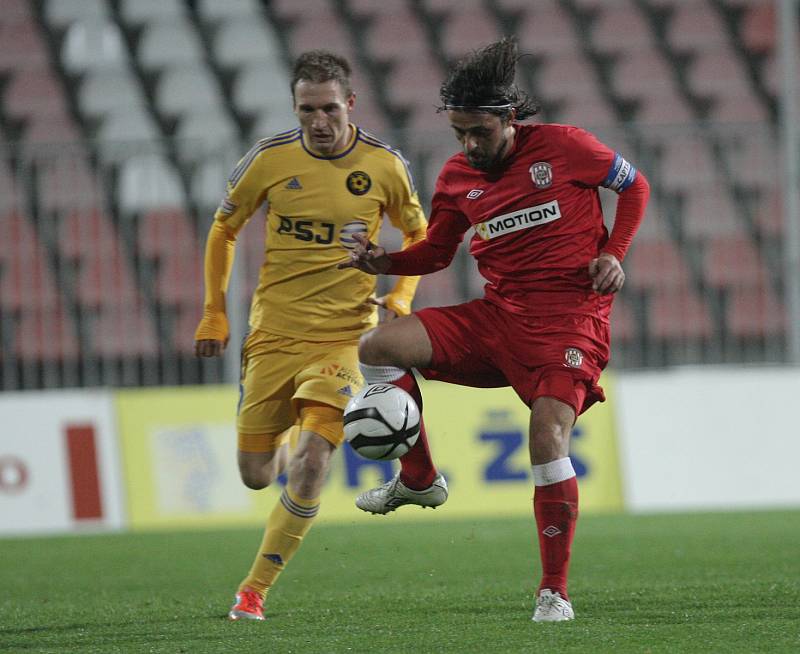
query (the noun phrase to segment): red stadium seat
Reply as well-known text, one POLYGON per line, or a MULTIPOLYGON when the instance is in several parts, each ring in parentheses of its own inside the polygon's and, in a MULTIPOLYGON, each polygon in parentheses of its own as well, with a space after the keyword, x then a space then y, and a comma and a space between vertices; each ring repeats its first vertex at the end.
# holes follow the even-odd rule
POLYGON ((98 314, 93 322, 89 342, 89 348, 93 354, 103 357, 157 356, 159 350, 154 324, 142 305, 136 302, 129 304, 104 307, 98 314))
POLYGON ((742 96, 751 91, 751 87, 742 64, 734 51, 728 47, 700 52, 688 67, 687 78, 688 83, 693 92, 700 96, 742 96))
MULTIPOLYGON (((339 13, 326 4, 316 3, 313 9, 296 15, 298 21, 292 28, 290 42, 292 53, 295 57, 308 50, 323 48, 339 53, 352 62, 357 62, 352 37, 339 13)), ((295 6, 299 3, 291 2, 295 6)))
POLYGON ((370 56, 376 60, 411 57, 428 59, 434 69, 439 65, 430 57, 428 41, 421 22, 411 11, 405 3, 387 2, 371 2, 375 6, 385 7, 375 15, 367 27, 365 43, 370 56))
POLYGON ((728 237, 745 237, 744 226, 738 214, 737 209, 729 192, 721 186, 716 184, 712 184, 704 188, 692 188, 685 196, 683 216, 683 225, 687 235, 691 238, 709 239, 721 236, 728 237))
POLYGON ((194 252, 199 251, 199 243, 195 230, 185 212, 181 209, 150 210, 138 218, 138 233, 137 237, 139 253, 145 257, 169 257, 176 251, 180 250, 194 252))
POLYGON ((458 3, 458 8, 450 13, 442 24, 441 31, 441 42, 445 56, 449 59, 459 58, 478 47, 498 40, 501 36, 493 16, 480 4, 473 1, 469 3, 465 2, 458 3))
POLYGON ((56 361, 76 359, 81 352, 74 323, 60 305, 51 305, 31 310, 24 310, 19 314, 14 341, 13 351, 23 362, 32 361, 56 361))
POLYGON ((774 187, 769 187, 760 189, 755 210, 755 223, 760 233, 772 237, 782 237, 785 227, 783 212, 783 202, 778 189, 774 187))
POLYGON ((734 179, 737 183, 748 187, 759 186, 772 186, 779 177, 779 161, 776 155, 779 151, 776 137, 771 133, 766 131, 748 130, 738 135, 729 144, 726 151, 734 179))
POLYGON ((785 308, 768 284, 732 289, 728 299, 726 317, 726 323, 731 334, 735 336, 744 338, 776 336, 785 333, 787 325, 787 317, 785 308))
POLYGON ((58 238, 57 245, 62 257, 70 259, 103 258, 116 252, 119 245, 114 228, 108 216, 98 209, 85 211, 71 211, 60 217, 58 223, 58 238))
POLYGON ((13 118, 28 118, 32 116, 43 116, 66 115, 66 103, 63 90, 60 83, 53 73, 46 69, 35 69, 27 70, 23 69, 17 71, 12 77, 4 93, 4 108, 6 113, 13 118))
POLYGON ((194 355, 195 332, 203 312, 202 301, 193 305, 187 305, 179 306, 176 311, 172 331, 172 345, 177 353, 185 355, 194 355))
POLYGON ((726 46, 728 42, 728 37, 725 26, 717 10, 704 0, 695 0, 691 2, 676 2, 674 8, 674 12, 667 25, 666 36, 670 45, 678 51, 712 51, 726 46))
POLYGON ((543 62, 539 75, 541 87, 548 97, 555 100, 564 100, 574 102, 597 102, 602 95, 597 77, 589 61, 578 49, 574 52, 560 54, 550 57, 543 62))
POLYGON ((742 41, 747 49, 753 53, 774 52, 776 43, 776 3, 772 1, 749 2, 740 24, 742 41))
POLYGON ((766 284, 769 274, 754 243, 748 236, 728 236, 711 239, 706 245, 703 261, 704 276, 706 283, 716 287, 729 286, 743 287, 766 284))
POLYGON ((7 72, 26 69, 42 69, 50 65, 46 47, 42 38, 39 27, 31 19, 22 18, 14 22, 6 22, 5 7, 4 3, 2 22, 0 26, 0 72, 7 72))
POLYGON ((128 306, 134 303, 138 295, 133 275, 127 262, 123 257, 123 253, 118 248, 104 256, 86 258, 80 263, 76 286, 76 298, 83 306, 94 308, 128 306))
POLYGON ((203 261, 199 251, 179 250, 171 256, 161 259, 157 271, 155 288, 157 300, 162 304, 173 305, 197 305, 203 299, 203 261))
POLYGON ((664 289, 653 292, 650 297, 649 308, 649 325, 651 335, 656 338, 669 340, 678 339, 706 339, 711 337, 713 333, 713 324, 708 306, 703 301, 701 297, 688 286, 671 289, 664 289))
POLYGON ((8 310, 33 309, 54 306, 59 297, 51 265, 31 223, 24 215, 17 211, 10 211, 0 216, 0 231, 4 236, 4 241, 14 246, 0 248, 0 306, 8 310))
POLYGON ((635 289, 674 289, 686 286, 690 279, 688 264, 683 257, 671 239, 665 237, 660 239, 644 238, 635 238, 623 264, 626 274, 626 286, 635 289))
POLYGON ((75 209, 90 213, 93 208, 99 212, 105 204, 105 200, 100 181, 90 166, 87 155, 82 146, 77 144, 71 147, 60 147, 57 154, 50 152, 49 156, 37 157, 35 162, 36 166, 37 196, 40 202, 40 208, 46 211, 64 212, 75 209))
POLYGON ((638 58, 640 52, 652 48, 655 42, 649 26, 643 14, 631 0, 616 0, 612 3, 600 3, 599 7, 600 11, 591 25, 591 32, 592 42, 598 51, 606 53, 625 53, 625 60, 638 58))
POLYGON ((653 48, 645 48, 618 59, 612 69, 612 81, 615 91, 625 98, 654 98, 661 99, 679 96, 679 92, 675 83, 671 63, 653 48))
POLYGON ((29 0, 4 0, 2 13, 0 15, 0 25, 13 24, 18 24, 23 22, 30 21, 34 18, 33 13, 33 8, 29 0))
POLYGON ((742 94, 723 95, 714 99, 709 117, 716 122, 727 123, 768 123, 769 117, 767 107, 762 101, 758 99, 752 91, 748 91, 742 94))
POLYGON ((688 134, 682 133, 665 136, 662 144, 663 152, 660 163, 662 182, 667 189, 684 191, 688 188, 701 187, 714 180, 717 166, 713 161, 703 136, 699 134, 688 134))
POLYGON ((611 325, 611 333, 612 343, 623 341, 629 341, 638 337, 638 321, 631 306, 624 295, 617 295, 614 300, 610 319, 611 325))
POLYGON ((677 125, 691 124, 694 119, 693 111, 679 93, 671 96, 653 96, 649 95, 639 98, 640 103, 636 111, 636 121, 646 126, 677 125))
POLYGON ((582 47, 571 19, 557 0, 537 0, 537 2, 526 2, 527 8, 520 22, 518 29, 520 52, 540 55, 551 57, 579 52, 582 47))

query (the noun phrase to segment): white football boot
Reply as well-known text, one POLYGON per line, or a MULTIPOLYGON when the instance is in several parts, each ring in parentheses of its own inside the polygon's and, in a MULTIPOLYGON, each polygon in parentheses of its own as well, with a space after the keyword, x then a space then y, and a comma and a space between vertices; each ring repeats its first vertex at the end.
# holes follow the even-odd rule
POLYGON ((553 593, 550 589, 542 589, 539 594, 532 620, 536 622, 552 622, 574 620, 574 612, 570 602, 562 597, 558 592, 553 593))
POLYGON ((435 508, 443 504, 448 499, 448 490, 446 481, 442 474, 437 474, 431 486, 423 490, 412 490, 403 484, 398 473, 393 479, 379 487, 368 490, 358 495, 355 501, 356 506, 363 511, 375 514, 387 514, 404 505, 413 504, 424 508, 428 507, 435 508))

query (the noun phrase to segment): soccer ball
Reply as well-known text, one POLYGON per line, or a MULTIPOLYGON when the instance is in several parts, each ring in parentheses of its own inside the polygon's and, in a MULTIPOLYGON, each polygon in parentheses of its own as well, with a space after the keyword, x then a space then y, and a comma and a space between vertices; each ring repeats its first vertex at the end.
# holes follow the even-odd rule
POLYGON ((372 460, 391 460, 403 455, 416 443, 420 430, 420 413, 415 401, 406 391, 392 384, 374 384, 367 386, 349 401, 344 412, 344 430, 345 438, 360 455, 372 460))

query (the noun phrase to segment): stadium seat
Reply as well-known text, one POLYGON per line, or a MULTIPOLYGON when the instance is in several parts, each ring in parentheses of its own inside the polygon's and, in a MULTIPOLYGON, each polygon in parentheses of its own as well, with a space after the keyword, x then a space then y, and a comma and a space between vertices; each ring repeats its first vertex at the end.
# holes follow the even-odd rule
POLYGON ((61 257, 67 260, 95 258, 109 258, 117 254, 119 249, 118 237, 108 215, 97 209, 73 210, 59 216, 57 248, 61 257))
POLYGON ((682 131, 664 135, 661 142, 662 154, 660 161, 660 170, 661 180, 664 187, 671 190, 684 191, 688 188, 701 187, 715 179, 717 167, 713 160, 703 137, 699 134, 682 131))
POLYGON ((224 149, 238 148, 239 142, 238 128, 226 111, 221 108, 206 109, 200 106, 196 111, 184 114, 178 124, 175 136, 177 148, 183 161, 194 161, 224 149))
POLYGON ((754 222, 760 234, 770 237, 782 237, 785 229, 782 199, 779 193, 779 189, 773 186, 768 187, 763 187, 759 190, 754 215, 754 222))
POLYGON ((626 287, 639 290, 646 289, 672 289, 684 287, 688 284, 690 276, 688 264, 672 240, 668 237, 656 238, 637 235, 627 255, 623 264, 626 274, 626 287))
POLYGON ((14 210, 18 209, 23 197, 22 190, 18 184, 14 173, 9 163, 9 156, 0 140, 0 215, 3 215, 14 210))
POLYGON ((80 142, 81 136, 79 131, 73 120, 65 114, 55 114, 51 115, 31 116, 26 123, 23 131, 21 140, 24 154, 29 157, 40 156, 48 151, 52 151, 52 145, 73 145, 80 142))
POLYGON ((3 24, 20 24, 33 21, 33 8, 29 0, 4 0, 2 16, 0 20, 3 24))
POLYGON ((43 307, 54 306, 59 296, 52 269, 42 245, 30 220, 18 210, 13 210, 0 215, 0 231, 4 236, 4 242, 13 243, 14 247, 0 247, 0 308, 13 311, 43 307))
POLYGON ((611 78, 614 90, 624 98, 648 99, 668 99, 679 97, 679 92, 676 85, 671 64, 664 56, 652 47, 647 47, 615 60, 611 70, 612 74, 611 78))
POLYGON ((138 294, 133 275, 121 249, 117 241, 111 251, 101 256, 89 252, 81 259, 78 269, 75 291, 76 300, 83 306, 93 308, 112 307, 130 305, 134 302, 138 294))
POLYGON ((721 123, 758 123, 765 124, 769 122, 769 116, 767 107, 752 91, 748 90, 741 94, 737 93, 730 95, 726 94, 714 98, 709 117, 713 121, 721 123))
POLYGON ((554 121, 561 123, 580 126, 591 130, 616 124, 616 117, 613 110, 602 96, 598 96, 593 102, 575 100, 564 103, 555 114, 554 121))
POLYGON ((121 162, 117 198, 122 213, 137 213, 153 209, 183 207, 185 202, 185 195, 178 173, 165 157, 156 153, 138 154, 121 162))
POLYGON ((50 152, 47 156, 39 157, 29 163, 35 171, 36 190, 40 210, 60 215, 64 212, 76 209, 86 210, 101 207, 105 201, 101 182, 92 169, 82 144, 72 147, 60 147, 56 153, 50 152))
POLYGON ((432 58, 426 35, 422 23, 405 3, 371 3, 384 8, 375 15, 366 27, 365 38, 366 48, 371 58, 378 60, 413 57, 427 59, 431 68, 440 68, 440 63, 432 58), (396 38, 399 33, 403 38, 396 38))
POLYGON ((272 110, 284 115, 291 111, 292 103, 290 91, 290 77, 286 70, 277 62, 270 60, 252 62, 242 67, 237 73, 233 83, 232 98, 234 105, 237 109, 246 113, 258 113, 272 110))
POLYGON ((192 305, 179 306, 175 309, 173 322, 171 331, 172 337, 171 343, 176 353, 184 355, 194 355, 195 332, 203 313, 203 309, 202 302, 200 301, 192 305))
POLYGON ((501 36, 498 29, 497 22, 481 3, 473 0, 469 2, 459 2, 456 9, 451 11, 442 23, 440 30, 440 37, 444 55, 450 60, 459 58, 479 46, 487 44, 497 40, 501 36))
POLYGON ((78 104, 81 111, 87 118, 96 118, 113 111, 146 106, 147 100, 138 81, 129 69, 122 67, 91 71, 82 80, 78 89, 77 96, 78 104))
POLYGON ((624 295, 617 295, 614 300, 611 315, 611 334, 612 344, 622 341, 623 343, 637 338, 639 334, 639 322, 630 304, 624 295))
POLYGON ((635 116, 636 122, 646 126, 673 126, 691 124, 694 119, 693 112, 684 99, 678 93, 668 96, 647 95, 640 97, 635 116))
MULTIPOLYGON (((36 23, 29 19, 20 18, 18 22, 6 22, 7 16, 4 16, 0 26, 0 73, 29 69, 38 70, 45 68, 49 65, 49 59, 45 43, 42 38, 40 29, 36 23)), ((5 11, 5 4, 2 10, 5 11)))
POLYGON ((199 107, 210 109, 223 106, 223 100, 220 88, 216 79, 204 63, 189 64, 170 66, 164 69, 157 82, 154 96, 158 111, 163 115, 176 117, 182 114, 194 111, 199 107))
POLYGON ((103 0, 46 0, 44 7, 44 16, 48 25, 57 29, 65 28, 73 22, 80 21, 104 20, 110 18, 108 4, 103 0))
POLYGON ((215 157, 199 161, 192 172, 190 188, 191 188, 191 197, 201 210, 209 214, 213 214, 225 194, 226 182, 238 158, 245 153, 239 152, 226 160, 221 157, 215 157))
MULTIPOLYGON (((289 43, 294 57, 305 51, 322 48, 334 51, 343 56, 353 63, 357 61, 353 47, 353 40, 341 16, 329 4, 315 3, 312 9, 304 12, 294 14, 297 22, 292 25, 290 33, 289 43)), ((299 8, 298 0, 292 0, 293 7, 299 8)))
POLYGON ((106 113, 96 132, 97 146, 103 163, 118 163, 125 160, 137 152, 164 152, 164 144, 160 141, 161 135, 160 129, 146 107, 134 104, 124 107, 119 107, 106 113))
POLYGON ((23 362, 40 361, 58 361, 78 358, 80 348, 74 323, 72 319, 60 303, 50 306, 24 310, 20 312, 15 332, 13 350, 16 356, 23 362))
MULTIPOLYGON (((245 16, 233 16, 221 24, 213 36, 212 51, 217 62, 225 67, 237 68, 254 60, 268 62, 273 66, 281 66, 281 49, 280 44, 269 25, 256 16, 245 16)), ((225 6, 226 3, 217 3, 213 5, 225 6)))
POLYGON ((666 37, 669 44, 677 51, 686 52, 714 51, 727 46, 729 39, 725 26, 717 10, 707 0, 695 0, 691 2, 679 2, 675 3, 671 17, 667 22, 666 37))
POLYGON ((186 16, 186 3, 182 0, 120 0, 120 15, 124 23, 130 25, 143 25, 154 21, 173 20, 186 16))
POLYGON ((520 52, 553 57, 581 52, 581 43, 571 19, 557 0, 539 0, 535 3, 529 2, 517 30, 520 52))
POLYGON ((424 58, 404 58, 393 61, 393 65, 388 77, 391 81, 388 89, 390 102, 394 107, 410 106, 415 109, 421 109, 433 114, 440 102, 439 91, 442 81, 442 74, 439 69, 431 69, 428 60, 424 58))
POLYGON ((19 70, 13 74, 3 93, 3 107, 6 115, 16 119, 25 119, 36 116, 66 115, 67 107, 63 90, 60 82, 52 72, 46 68, 42 69, 19 70))
POLYGON ((600 11, 591 24, 590 30, 592 43, 599 52, 606 53, 623 53, 626 61, 635 59, 640 56, 640 52, 654 47, 655 41, 648 24, 644 16, 632 0, 616 0, 611 3, 603 3, 600 7, 600 11))
POLYGON ((687 81, 692 91, 699 96, 742 96, 750 92, 750 86, 741 63, 730 48, 722 48, 698 53, 688 68, 687 81))
POLYGON ((765 285, 769 279, 769 274, 752 239, 747 236, 738 236, 734 235, 717 237, 709 240, 706 244, 703 260, 704 280, 712 286, 718 287, 729 286, 744 287, 756 284, 765 285))
POLYGON ((687 190, 685 197, 683 216, 683 225, 686 235, 690 238, 696 238, 702 240, 719 237, 739 237, 745 235, 744 227, 737 210, 727 189, 717 184, 711 184, 705 187, 697 187, 687 190))
POLYGON ((785 308, 769 285, 761 285, 755 284, 750 287, 732 289, 728 297, 726 316, 726 323, 730 334, 737 337, 746 338, 758 338, 774 336, 785 333, 787 324, 787 316, 785 308))
POLYGON ((137 59, 144 69, 150 71, 157 71, 167 67, 199 67, 204 59, 202 43, 193 25, 186 19, 153 21, 146 26, 139 41, 137 49, 137 59))
POLYGON ((198 251, 199 243, 195 231, 186 214, 181 208, 148 211, 137 219, 137 239, 138 251, 141 256, 152 258, 167 258, 173 253, 181 250, 198 251))
POLYGON ((679 341, 697 339, 707 339, 712 337, 714 331, 712 318, 708 307, 697 293, 688 286, 669 289, 659 289, 650 293, 648 306, 650 334, 657 339, 675 340, 679 341))
POLYGON ((740 25, 741 37, 744 45, 751 53, 760 54, 774 51, 777 42, 776 33, 777 24, 776 19, 776 3, 771 1, 763 1, 748 2, 744 10, 740 25))
POLYGON ((244 20, 254 19, 260 16, 263 12, 261 4, 258 0, 225 0, 225 2, 219 2, 219 0, 200 0, 197 4, 198 13, 205 22, 212 24, 232 18, 244 20))
POLYGON ((602 102, 602 94, 597 77, 590 62, 578 49, 574 52, 561 54, 548 58, 543 62, 538 76, 541 88, 548 98, 555 100, 565 100, 569 102, 602 102))
POLYGON ((119 27, 114 23, 108 20, 101 21, 84 21, 71 23, 67 31, 61 49, 60 58, 65 70, 70 73, 79 74, 89 70, 108 68, 117 69, 127 64, 128 60, 127 50, 119 27))
POLYGON ((88 345, 92 353, 101 357, 124 357, 155 356, 159 353, 154 323, 143 305, 137 301, 128 305, 110 306, 98 312, 90 327, 88 345))

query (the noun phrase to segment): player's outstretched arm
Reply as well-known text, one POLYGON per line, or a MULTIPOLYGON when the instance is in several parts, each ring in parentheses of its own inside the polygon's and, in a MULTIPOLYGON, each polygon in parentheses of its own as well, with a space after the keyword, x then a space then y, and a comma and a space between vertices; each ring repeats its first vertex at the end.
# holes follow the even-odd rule
POLYGON ((353 236, 358 242, 351 251, 349 260, 342 262, 337 265, 337 269, 356 268, 364 272, 375 275, 380 274, 384 274, 390 269, 391 261, 384 248, 383 248, 368 240, 368 238, 362 234, 355 233, 353 236))

